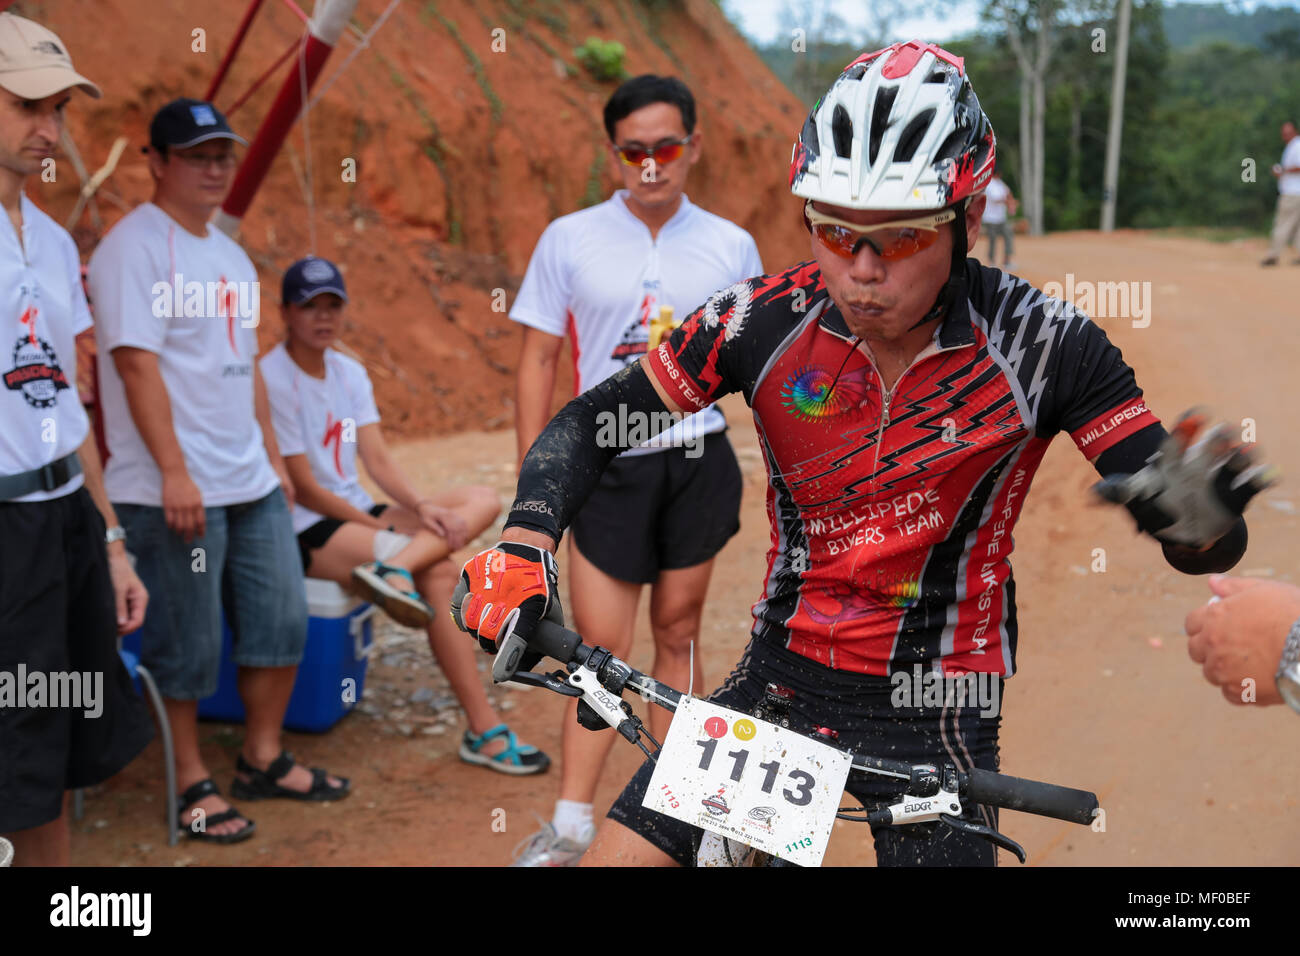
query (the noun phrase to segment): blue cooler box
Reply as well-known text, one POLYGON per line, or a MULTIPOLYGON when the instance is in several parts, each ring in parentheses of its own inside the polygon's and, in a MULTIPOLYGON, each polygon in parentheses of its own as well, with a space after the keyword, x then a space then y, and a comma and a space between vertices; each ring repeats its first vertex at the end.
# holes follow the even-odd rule
MULTIPOLYGON (((372 648, 372 618, 377 609, 346 593, 335 582, 306 578, 305 583, 309 617, 307 641, 283 725, 294 731, 321 732, 329 730, 362 698, 368 656, 372 648)), ((233 637, 223 615, 222 660, 218 689, 215 694, 199 702, 199 718, 235 723, 245 721, 245 711, 237 689, 237 667, 230 659, 233 637)), ((139 653, 139 632, 124 637, 123 646, 128 650, 139 653)))

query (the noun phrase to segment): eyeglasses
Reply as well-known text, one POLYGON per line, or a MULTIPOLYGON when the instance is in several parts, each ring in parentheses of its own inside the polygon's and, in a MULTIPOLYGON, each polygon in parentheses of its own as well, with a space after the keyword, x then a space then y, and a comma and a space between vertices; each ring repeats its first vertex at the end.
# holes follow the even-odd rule
POLYGON ((680 140, 668 140, 662 141, 650 147, 643 147, 638 145, 614 146, 623 163, 629 166, 642 166, 648 157, 658 163, 669 163, 680 157, 684 149, 692 140, 692 134, 680 140))
POLYGON ((194 169, 205 169, 210 166, 214 165, 223 170, 231 169, 238 164, 238 159, 233 153, 213 154, 197 154, 176 152, 171 154, 194 169))
POLYGON ((945 209, 928 216, 904 220, 896 220, 869 226, 845 221, 817 211, 809 199, 804 206, 804 214, 813 233, 825 247, 843 258, 853 258, 860 242, 866 242, 879 257, 889 260, 905 259, 931 246, 939 237, 938 227, 957 218, 953 209, 945 209))

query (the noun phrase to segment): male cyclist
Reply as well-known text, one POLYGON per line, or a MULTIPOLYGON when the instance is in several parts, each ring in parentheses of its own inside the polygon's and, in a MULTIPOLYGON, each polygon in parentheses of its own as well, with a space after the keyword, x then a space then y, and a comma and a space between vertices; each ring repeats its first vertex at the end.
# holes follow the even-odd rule
MULTIPOLYGON (((710 699, 734 710, 749 711, 770 680, 795 690, 791 725, 834 727, 842 746, 899 759, 997 770, 999 718, 959 695, 934 706, 893 706, 890 675, 919 666, 949 675, 976 671, 1003 679, 1013 674, 1017 630, 1010 564, 1011 534, 1031 480, 1052 436, 1065 430, 1104 477, 1104 495, 1129 507, 1141 529, 1161 540, 1168 563, 1186 574, 1220 570, 1237 563, 1247 543, 1242 509, 1267 480, 1249 454, 1210 434, 1196 441, 1197 419, 1187 419, 1167 437, 1115 346, 1086 316, 1015 277, 966 258, 976 241, 995 155, 995 139, 958 56, 914 40, 857 58, 813 108, 793 152, 790 187, 803 201, 813 260, 718 291, 652 354, 569 403, 545 429, 525 460, 502 542, 464 565, 463 622, 489 650, 515 634, 525 637, 556 602, 554 544, 614 452, 595 443, 595 415, 610 407, 691 411, 737 390, 751 406, 768 470, 772 542, 750 644, 734 673, 710 699)), ((641 807, 652 765, 647 761, 614 805, 584 863, 687 864, 692 856, 693 828, 641 807)), ((880 865, 995 865, 994 845, 949 827, 876 831, 875 848, 880 865)), ((853 795, 869 803, 891 795, 874 784, 854 784, 853 795)), ((968 819, 996 826, 992 808, 967 806, 968 819)))

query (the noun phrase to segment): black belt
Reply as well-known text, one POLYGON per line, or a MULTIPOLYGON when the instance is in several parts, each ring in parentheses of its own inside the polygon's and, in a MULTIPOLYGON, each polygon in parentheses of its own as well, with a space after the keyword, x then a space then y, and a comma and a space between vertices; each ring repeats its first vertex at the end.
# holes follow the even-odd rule
POLYGON ((0 476, 0 501, 7 501, 22 497, 35 492, 51 491, 65 484, 83 471, 77 453, 73 452, 62 458, 35 469, 20 474, 0 476))

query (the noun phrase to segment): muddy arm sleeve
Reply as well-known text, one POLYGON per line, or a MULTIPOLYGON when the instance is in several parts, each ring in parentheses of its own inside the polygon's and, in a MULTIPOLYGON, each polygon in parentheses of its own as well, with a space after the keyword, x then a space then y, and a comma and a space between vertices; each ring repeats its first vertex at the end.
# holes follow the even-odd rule
MULTIPOLYGON (((630 429, 617 425, 646 416, 651 434, 657 434, 681 418, 670 413, 655 391, 640 363, 627 367, 569 402, 549 423, 527 453, 521 467, 516 498, 507 517, 505 528, 518 527, 545 533, 557 541, 596 486, 603 471, 618 454, 633 445, 625 440, 630 429)), ((644 432, 637 436, 637 444, 646 437, 644 432)))

